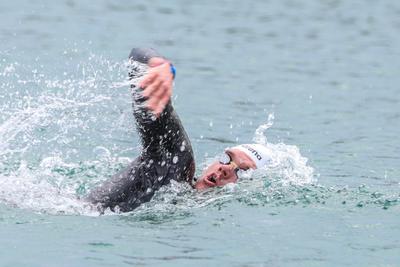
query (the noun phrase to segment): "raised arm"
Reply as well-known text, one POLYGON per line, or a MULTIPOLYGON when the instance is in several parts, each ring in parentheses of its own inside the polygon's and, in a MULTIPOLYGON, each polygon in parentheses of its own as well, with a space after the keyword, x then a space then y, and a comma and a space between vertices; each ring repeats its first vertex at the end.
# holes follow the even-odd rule
POLYGON ((170 99, 172 92, 174 74, 171 70, 171 63, 152 49, 139 49, 135 48, 131 51, 130 58, 133 69, 136 61, 148 65, 147 73, 142 77, 138 77, 138 71, 134 69, 130 74, 131 79, 137 79, 138 82, 132 84, 133 105, 134 115, 143 146, 143 150, 142 154, 146 157, 150 157, 154 159, 162 158, 166 160, 175 158, 183 163, 193 162, 194 168, 194 162, 192 148, 188 137, 178 116, 172 106, 170 99))
POLYGON ((167 184, 172 180, 190 182, 194 174, 194 159, 190 141, 180 121, 171 104, 170 98, 172 90, 173 76, 169 62, 151 49, 133 49, 130 55, 131 65, 129 75, 132 80, 133 112, 143 147, 141 154, 127 167, 91 191, 86 200, 98 205, 103 210, 107 208, 114 210, 118 206, 120 211, 129 211, 150 200, 156 191, 162 186, 167 184))

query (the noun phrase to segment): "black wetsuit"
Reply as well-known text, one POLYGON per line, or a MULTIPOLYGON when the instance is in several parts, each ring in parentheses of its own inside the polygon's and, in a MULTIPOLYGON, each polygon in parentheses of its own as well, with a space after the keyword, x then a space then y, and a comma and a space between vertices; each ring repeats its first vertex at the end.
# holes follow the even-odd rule
MULTIPOLYGON (((131 85, 132 90, 134 117, 136 121, 138 132, 142 143, 143 149, 140 155, 125 169, 118 173, 98 187, 91 191, 88 197, 89 201, 103 208, 118 209, 124 212, 130 211, 138 207, 141 203, 149 201, 160 187, 169 183, 171 179, 184 182, 191 182, 194 174, 195 167, 193 153, 190 141, 181 123, 170 102, 169 102, 159 118, 155 118, 144 106, 143 103, 146 99, 140 95, 141 89, 131 85)), ((134 49, 130 53, 130 60, 136 61, 147 64, 150 58, 161 56, 151 49, 134 49)), ((131 79, 136 78, 140 75, 133 66, 128 74, 131 79)))

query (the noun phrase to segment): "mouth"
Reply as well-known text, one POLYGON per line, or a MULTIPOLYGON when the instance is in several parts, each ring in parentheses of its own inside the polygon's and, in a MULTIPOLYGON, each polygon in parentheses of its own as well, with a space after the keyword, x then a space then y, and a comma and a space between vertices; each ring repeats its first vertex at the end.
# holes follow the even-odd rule
POLYGON ((217 185, 216 176, 213 174, 209 176, 204 179, 204 181, 207 185, 212 187, 217 185))

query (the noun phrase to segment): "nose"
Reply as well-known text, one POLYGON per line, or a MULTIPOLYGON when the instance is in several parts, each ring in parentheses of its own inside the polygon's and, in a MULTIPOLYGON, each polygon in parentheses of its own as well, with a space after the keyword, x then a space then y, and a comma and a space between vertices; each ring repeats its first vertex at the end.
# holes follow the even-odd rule
POLYGON ((231 165, 221 165, 218 169, 218 176, 217 176, 220 180, 221 178, 224 179, 229 178, 231 174, 232 170, 232 169, 231 165))

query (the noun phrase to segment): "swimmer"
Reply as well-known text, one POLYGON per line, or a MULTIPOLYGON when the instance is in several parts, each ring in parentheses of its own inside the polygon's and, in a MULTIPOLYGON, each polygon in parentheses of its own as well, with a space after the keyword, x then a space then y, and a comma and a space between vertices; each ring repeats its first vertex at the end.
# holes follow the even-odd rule
POLYGON ((238 180, 238 170, 245 170, 262 168, 270 164, 272 160, 272 151, 264 145, 258 144, 243 144, 241 145, 226 149, 222 155, 220 155, 219 159, 208 166, 203 172, 201 176, 197 181, 194 187, 200 190, 205 189, 210 187, 223 186, 229 183, 236 183, 238 180))
POLYGON ((237 182, 238 178, 237 173, 240 170, 256 169, 266 164, 270 158, 268 149, 262 145, 254 144, 241 145, 226 149, 219 161, 212 163, 203 173, 194 185, 193 179, 195 170, 195 165, 192 147, 189 139, 178 116, 174 110, 170 99, 172 94, 173 80, 175 76, 175 69, 171 62, 152 49, 142 49, 134 48, 131 52, 129 58, 132 64, 129 73, 130 80, 141 80, 137 85, 134 81, 131 86, 133 106, 133 113, 143 148, 140 155, 126 168, 90 192, 87 200, 97 205, 100 210, 109 208, 114 211, 118 210, 122 212, 130 211, 136 208, 141 204, 150 200, 158 189, 172 180, 180 182, 187 182, 199 190, 237 182), (139 62, 148 66, 147 74, 142 77, 134 62, 139 62))

